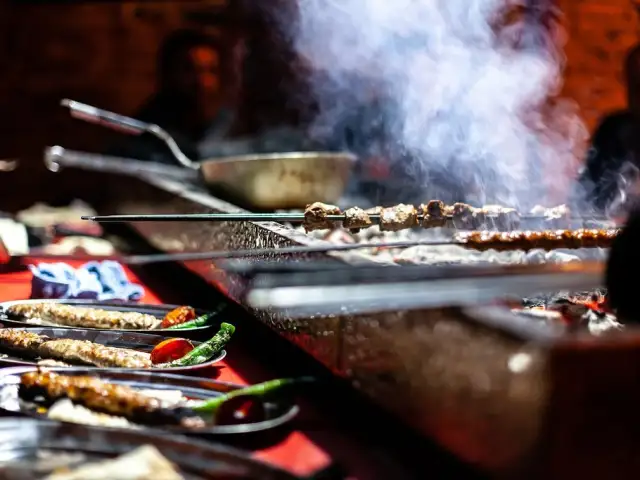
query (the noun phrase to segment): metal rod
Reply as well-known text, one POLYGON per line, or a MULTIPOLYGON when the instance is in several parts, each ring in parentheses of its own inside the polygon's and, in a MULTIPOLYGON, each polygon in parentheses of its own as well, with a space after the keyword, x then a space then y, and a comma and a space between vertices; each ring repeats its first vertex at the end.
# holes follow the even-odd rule
MULTIPOLYGON (((202 221, 223 222, 228 221, 279 222, 304 223, 305 218, 303 213, 217 213, 195 214, 151 214, 127 215, 83 216, 82 219, 101 223, 116 222, 195 222, 202 221)), ((520 220, 531 221, 545 221, 554 220, 543 216, 528 215, 519 217, 520 220)), ((326 215, 326 219, 331 221, 340 222, 345 220, 345 214, 337 214, 335 215, 326 215)), ((592 218, 575 217, 566 219, 572 221, 608 221, 604 218, 592 218)), ((370 220, 379 221, 381 214, 369 214, 370 220)), ((449 221, 455 220, 451 214, 444 217, 449 221)), ((424 216, 418 214, 418 220, 422 221, 424 216)), ((487 215, 488 218, 497 218, 497 215, 487 215)))

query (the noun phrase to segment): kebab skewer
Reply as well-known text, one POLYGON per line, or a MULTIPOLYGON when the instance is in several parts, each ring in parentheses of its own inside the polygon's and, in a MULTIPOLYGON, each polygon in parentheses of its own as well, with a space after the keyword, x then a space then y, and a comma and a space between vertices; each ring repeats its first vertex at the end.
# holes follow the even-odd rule
POLYGON ((542 228, 560 228, 569 221, 574 220, 583 222, 588 220, 607 221, 603 218, 587 218, 573 217, 569 209, 564 205, 551 208, 536 207, 527 215, 522 215, 515 209, 492 205, 477 208, 460 202, 449 206, 438 200, 433 200, 418 207, 402 204, 387 208, 377 207, 365 210, 355 206, 342 212, 337 206, 316 202, 308 206, 303 213, 248 213, 174 214, 85 216, 81 219, 99 222, 153 222, 228 221, 279 222, 302 223, 306 231, 333 229, 341 225, 348 230, 358 230, 378 224, 383 231, 395 231, 418 227, 427 228, 442 227, 451 222, 457 229, 480 229, 511 230, 519 228, 524 220, 542 228))
POLYGON ((108 329, 155 329, 160 327, 162 320, 152 315, 136 312, 111 311, 102 309, 77 306, 51 302, 44 302, 40 303, 33 303, 15 304, 6 308, 6 313, 17 318, 38 319, 48 324, 78 327, 84 327, 108 329))
POLYGON ((95 412, 124 418, 136 424, 160 426, 177 426, 189 429, 199 429, 207 426, 207 420, 212 420, 216 423, 228 423, 229 409, 223 407, 233 407, 234 400, 242 401, 243 406, 248 399, 260 404, 275 393, 300 384, 314 382, 311 377, 276 379, 242 388, 199 402, 183 398, 167 402, 146 392, 141 392, 128 386, 107 382, 95 377, 68 375, 39 370, 21 375, 18 394, 21 399, 49 407, 61 400, 70 400, 72 404, 81 406, 95 412))
POLYGON ((20 397, 27 400, 33 400, 43 396, 48 404, 52 404, 59 400, 67 398, 74 403, 79 404, 97 412, 124 417, 137 423, 144 424, 160 424, 181 426, 187 428, 198 428, 204 426, 204 421, 189 409, 177 407, 173 408, 166 408, 159 399, 138 392, 130 387, 108 383, 94 377, 84 376, 72 376, 60 375, 50 372, 40 372, 36 371, 22 375, 19 390, 20 397))
POLYGON ((619 229, 605 229, 601 230, 591 229, 580 229, 576 230, 565 230, 534 232, 528 231, 496 232, 485 231, 463 232, 454 235, 453 241, 466 247, 481 251, 488 250, 497 250, 501 251, 514 250, 520 250, 527 251, 535 249, 547 250, 589 248, 609 248, 620 231, 619 229))
MULTIPOLYGON (((219 332, 209 340, 200 344, 179 358, 163 363, 158 363, 154 355, 155 350, 150 353, 128 349, 106 346, 88 341, 63 338, 56 339, 19 329, 0 329, 0 351, 14 352, 23 357, 36 359, 61 361, 66 363, 88 365, 105 368, 128 368, 135 369, 183 367, 203 363, 221 351, 228 342, 235 331, 235 326, 222 322, 219 332)), ((163 343, 178 339, 169 339, 155 347, 160 347, 163 343)))

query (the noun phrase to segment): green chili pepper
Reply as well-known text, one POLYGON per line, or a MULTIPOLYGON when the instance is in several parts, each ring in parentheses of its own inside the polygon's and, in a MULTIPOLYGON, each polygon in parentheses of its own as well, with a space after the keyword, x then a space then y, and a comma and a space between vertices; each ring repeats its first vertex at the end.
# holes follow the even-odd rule
POLYGON ((201 413, 214 414, 223 403, 233 398, 240 396, 246 396, 263 397, 290 385, 314 381, 314 379, 309 377, 295 378, 276 379, 253 385, 248 387, 235 390, 205 401, 190 408, 196 412, 201 413))
POLYGON ((220 352, 229 341, 235 331, 235 327, 228 323, 223 322, 215 336, 209 340, 199 345, 181 358, 168 363, 166 367, 179 367, 197 365, 206 362, 220 352))
POLYGON ((201 316, 189 321, 169 327, 165 330, 174 330, 187 329, 199 327, 207 325, 209 322, 219 314, 221 310, 216 311, 207 313, 201 316))

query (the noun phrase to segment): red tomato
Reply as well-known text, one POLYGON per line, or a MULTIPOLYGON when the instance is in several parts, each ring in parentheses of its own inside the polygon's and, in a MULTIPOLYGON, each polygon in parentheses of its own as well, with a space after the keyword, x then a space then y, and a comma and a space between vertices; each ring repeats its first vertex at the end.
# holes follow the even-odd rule
POLYGON ((167 328, 176 325, 181 324, 196 318, 195 310, 191 307, 187 306, 181 306, 167 313, 161 324, 161 328, 167 328))
POLYGON ((160 364, 169 362, 181 358, 195 348, 194 347, 189 340, 178 338, 171 338, 163 341, 155 346, 151 353, 151 358, 152 364, 160 364))

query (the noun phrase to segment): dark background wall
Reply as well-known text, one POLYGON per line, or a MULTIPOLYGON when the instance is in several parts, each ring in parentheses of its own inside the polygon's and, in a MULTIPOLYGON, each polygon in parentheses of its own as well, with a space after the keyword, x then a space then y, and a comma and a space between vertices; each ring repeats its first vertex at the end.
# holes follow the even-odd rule
POLYGON ((129 115, 154 91, 156 51, 163 39, 169 32, 182 27, 203 28, 232 39, 251 58, 254 66, 245 89, 250 92, 241 108, 245 116, 242 127, 246 131, 254 130, 266 121, 296 121, 296 113, 282 107, 289 103, 285 94, 290 86, 290 58, 280 36, 272 29, 273 19, 264 16, 259 8, 247 8, 236 0, 230 9, 224 0, 185 0, 177 2, 64 2, 53 5, 0 1, 0 159, 19 158, 22 164, 15 172, 1 174, 2 201, 0 209, 10 211, 28 206, 36 197, 46 201, 65 201, 70 192, 91 199, 96 174, 69 170, 57 176, 47 172, 42 164, 42 150, 47 145, 59 145, 78 150, 97 151, 113 139, 116 133, 72 119, 59 105, 60 98, 70 98, 129 115), (279 118, 273 118, 273 110, 281 110, 279 118))

